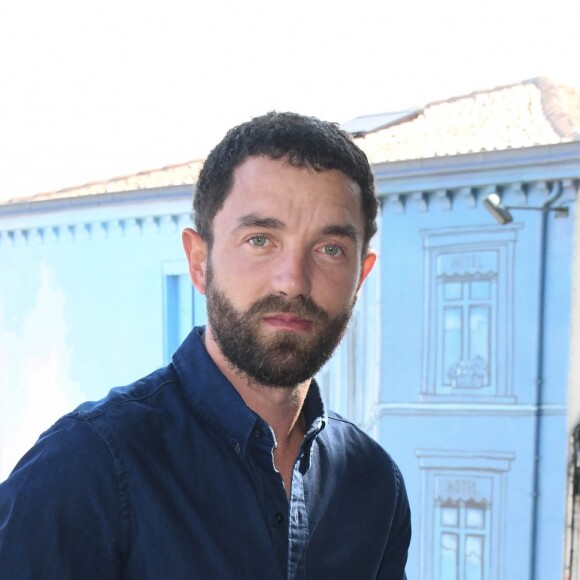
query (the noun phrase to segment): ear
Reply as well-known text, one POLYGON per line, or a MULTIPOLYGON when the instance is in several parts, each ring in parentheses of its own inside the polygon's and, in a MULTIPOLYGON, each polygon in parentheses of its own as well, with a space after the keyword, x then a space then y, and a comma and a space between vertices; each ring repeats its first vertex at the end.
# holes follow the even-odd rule
POLYGON ((357 291, 359 291, 364 281, 373 268, 376 262, 377 257, 377 253, 373 250, 368 249, 366 256, 363 259, 361 275, 358 286, 357 291))
POLYGON ((186 228, 182 233, 182 242, 188 262, 191 281, 198 292, 205 295, 206 287, 207 246, 207 244, 197 232, 190 228, 186 228))

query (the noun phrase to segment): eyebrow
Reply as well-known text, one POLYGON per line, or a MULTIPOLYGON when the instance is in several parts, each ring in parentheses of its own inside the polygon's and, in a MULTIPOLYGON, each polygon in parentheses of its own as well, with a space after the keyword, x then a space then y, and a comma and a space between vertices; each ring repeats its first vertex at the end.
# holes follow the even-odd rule
POLYGON ((359 236, 358 232, 354 226, 350 224, 340 225, 330 225, 322 229, 324 235, 336 236, 338 237, 347 238, 355 242, 358 240, 359 236))
MULTIPOLYGON (((233 231, 249 228, 279 229, 283 229, 287 226, 281 220, 271 217, 261 217, 256 214, 252 213, 241 217, 237 220, 237 224, 233 231)), ((335 236, 349 239, 356 243, 359 238, 359 234, 356 228, 351 224, 333 224, 325 227, 321 230, 323 235, 335 236)))
POLYGON ((238 223, 234 229, 237 230, 248 228, 282 229, 286 226, 282 221, 271 217, 261 217, 255 214, 248 214, 238 219, 238 223))

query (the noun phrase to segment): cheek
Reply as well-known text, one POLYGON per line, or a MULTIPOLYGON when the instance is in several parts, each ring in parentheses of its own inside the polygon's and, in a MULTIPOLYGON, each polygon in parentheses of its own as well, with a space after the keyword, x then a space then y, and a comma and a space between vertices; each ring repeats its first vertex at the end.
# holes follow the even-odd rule
POLYGON ((323 308, 329 312, 339 312, 350 306, 355 297, 358 285, 358 278, 353 276, 351 272, 335 272, 331 275, 325 275, 319 276, 317 281, 313 286, 312 299, 323 308))
POLYGON ((213 282, 218 289, 225 294, 232 303, 239 309, 244 309, 250 305, 257 299, 263 296, 267 291, 267 286, 264 281, 265 279, 261 268, 249 265, 242 260, 225 256, 219 256, 219 267, 213 267, 213 282))

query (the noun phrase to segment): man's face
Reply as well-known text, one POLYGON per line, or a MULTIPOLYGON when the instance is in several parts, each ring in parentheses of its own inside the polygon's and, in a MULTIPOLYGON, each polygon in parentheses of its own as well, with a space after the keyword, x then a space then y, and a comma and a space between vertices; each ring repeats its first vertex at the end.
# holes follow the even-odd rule
POLYGON ((263 385, 282 387, 292 387, 312 377, 330 357, 343 334, 351 314, 352 306, 332 317, 309 298, 300 296, 292 302, 282 296, 270 295, 257 300, 245 311, 238 311, 225 293, 221 291, 213 281, 213 268, 210 260, 208 264, 207 299, 208 320, 214 336, 222 352, 234 368, 243 372, 263 385), (282 329, 272 335, 264 335, 261 329, 264 318, 278 319, 289 325, 305 325, 302 321, 316 328, 316 332, 309 334, 282 329))
POLYGON ((331 355, 346 328, 360 284, 374 263, 374 254, 362 259, 363 225, 359 187, 341 172, 335 170, 320 172, 292 167, 280 160, 258 157, 249 159, 235 170, 232 189, 213 221, 213 246, 207 260, 205 278, 208 312, 208 333, 230 365, 262 384, 273 386, 293 386, 311 378, 331 355))

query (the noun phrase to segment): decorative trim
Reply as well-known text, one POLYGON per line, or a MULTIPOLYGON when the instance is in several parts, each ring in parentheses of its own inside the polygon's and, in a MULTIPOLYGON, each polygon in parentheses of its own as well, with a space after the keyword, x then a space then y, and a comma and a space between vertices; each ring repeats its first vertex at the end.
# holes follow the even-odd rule
POLYGON ((509 205, 525 205, 527 202, 526 194, 524 191, 522 182, 517 182, 508 185, 504 187, 503 200, 504 204, 509 205))
POLYGON ((443 189, 455 189, 463 187, 471 187, 480 189, 488 185, 516 183, 520 181, 525 174, 527 181, 551 181, 565 179, 580 180, 580 140, 558 144, 497 151, 493 151, 433 158, 374 164, 373 169, 377 189, 380 195, 386 197, 391 194, 407 195, 414 192, 443 189))
POLYGON ((438 203, 440 208, 443 210, 451 210, 452 205, 451 204, 451 198, 446 190, 439 190, 435 192, 434 196, 438 203))
POLYGON ((510 452, 462 450, 416 449, 415 452, 416 456, 419 460, 420 469, 473 469, 476 460, 478 470, 505 471, 509 471, 511 467, 511 463, 516 457, 514 453, 510 452))
POLYGON ((415 204, 415 206, 419 212, 426 212, 428 208, 426 195, 422 192, 416 192, 411 194, 411 198, 415 204))
POLYGON ((394 213, 403 214, 404 212, 404 206, 402 200, 402 195, 394 194, 387 197, 385 205, 386 205, 389 211, 393 211, 394 213))
POLYGON ((93 241, 102 239, 173 233, 181 229, 193 225, 191 213, 158 216, 132 217, 91 222, 82 222, 71 225, 64 224, 55 226, 34 227, 0 231, 0 248, 24 246, 46 245, 79 241, 93 241))
POLYGON ((529 417, 536 416, 538 412, 542 416, 567 416, 567 409, 566 405, 554 405, 546 404, 539 407, 535 405, 480 403, 380 403, 375 408, 375 416, 378 421, 383 417, 396 416, 510 416, 529 417))
MULTIPOLYGON (((480 209, 484 198, 491 194, 499 195, 504 204, 512 206, 523 206, 541 203, 550 193, 552 185, 560 180, 564 188, 567 200, 573 200, 577 194, 580 182, 572 179, 564 179, 547 182, 542 180, 523 182, 518 180, 513 182, 499 182, 479 187, 466 186, 449 189, 442 188, 438 189, 429 188, 424 190, 416 190, 410 193, 401 192, 384 194, 382 198, 383 204, 388 212, 400 214, 415 211, 421 213, 438 210, 443 211, 449 211, 459 208, 480 209)), ((580 176, 580 162, 578 172, 580 176)))
POLYGON ((457 193, 458 197, 464 201, 466 207, 471 208, 476 208, 476 203, 475 190, 469 187, 464 187, 459 189, 457 193))
POLYGON ((538 181, 530 184, 528 188, 528 199, 535 197, 540 204, 547 198, 550 193, 549 187, 546 182, 542 181, 538 181))

